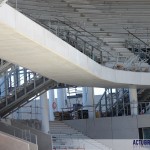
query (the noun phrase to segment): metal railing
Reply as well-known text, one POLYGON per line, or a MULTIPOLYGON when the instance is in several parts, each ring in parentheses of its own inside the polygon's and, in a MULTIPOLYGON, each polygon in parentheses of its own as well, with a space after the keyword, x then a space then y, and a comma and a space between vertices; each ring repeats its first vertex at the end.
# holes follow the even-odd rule
POLYGON ((137 115, 150 114, 150 102, 137 102, 139 103, 133 102, 130 102, 126 103, 120 103, 114 107, 115 106, 107 105, 112 109, 106 110, 106 105, 104 104, 102 104, 100 109, 96 109, 96 105, 94 106, 89 106, 91 105, 86 106, 82 106, 82 107, 76 110, 75 111, 74 107, 64 108, 62 108, 62 111, 60 116, 60 120, 68 120, 85 119, 92 118, 109 117, 126 116, 133 115, 137 115), (135 110, 135 114, 134 112, 135 110))
POLYGON ((112 88, 109 88, 105 89, 105 90, 103 94, 100 98, 100 99, 96 105, 95 107, 97 110, 98 106, 100 111, 100 107, 105 107, 103 106, 102 105, 102 100, 106 105, 105 105, 106 109, 107 109, 109 110, 111 105, 115 106, 118 102, 123 101, 124 101, 125 96, 128 96, 129 94, 128 89, 120 88, 122 89, 115 89, 115 92, 112 92, 112 88), (107 106, 108 103, 110 105, 108 106, 107 106))
POLYGON ((14 110, 34 99, 44 92, 45 92, 51 87, 53 88, 57 86, 57 82, 54 81, 46 78, 38 74, 24 68, 17 66, 13 66, 9 71, 5 73, 1 80, 2 81, 0 85, 0 113, 1 117, 7 117, 4 115, 8 115, 14 110), (9 109, 9 114, 8 112, 9 109), (36 93, 35 91, 36 89, 36 93))
POLYGON ((35 85, 35 81, 41 78, 42 76, 39 75, 29 70, 25 69, 24 68, 20 70, 18 68, 20 67, 16 66, 14 68, 4 75, 3 80, 3 82, 1 82, 0 87, 4 87, 0 92, 0 102, 1 102, 5 99, 6 99, 11 96, 15 94, 15 98, 17 98, 17 91, 21 90, 27 86, 28 85, 34 82, 35 85))
POLYGON ((36 22, 59 37, 60 38, 68 43, 84 54, 98 63, 112 68, 124 70, 141 71, 149 70, 149 68, 145 67, 141 69, 141 65, 143 62, 141 58, 137 56, 127 56, 122 54, 111 47, 105 42, 97 37, 92 33, 91 33, 77 23, 73 22, 72 22, 64 16, 63 15, 59 16, 58 17, 64 18, 62 19, 57 19, 57 12, 55 17, 53 13, 53 15, 48 17, 50 18, 45 22, 41 20, 40 19, 40 15, 36 19, 31 15, 33 14, 28 14, 22 10, 18 7, 18 0, 7 3, 9 4, 32 20, 36 22), (133 66, 133 68, 127 66, 129 65, 129 64, 133 66))
POLYGON ((11 113, 15 111, 26 104, 38 97, 45 92, 51 88, 53 89, 56 88, 72 87, 74 86, 65 84, 59 83, 56 82, 56 81, 49 79, 31 71, 21 67, 17 66, 14 65, 9 71, 7 71, 1 79, 2 82, 0 84, 0 116, 2 117, 6 117, 11 113), (7 107, 9 109, 9 113, 7 109, 7 107), (6 114, 3 113, 5 112, 6 114))
POLYGON ((111 109, 108 111, 104 110, 106 109, 101 109, 100 112, 101 116, 104 117, 122 116, 125 116, 134 115, 134 112, 131 111, 134 110, 135 110, 135 113, 136 111, 138 115, 147 114, 149 114, 150 112, 150 102, 137 102, 139 103, 133 102, 129 102, 127 103, 123 103, 125 104, 121 103, 119 104, 115 107, 110 106, 111 109))
MULTIPOLYGON (((108 111, 109 115, 110 115, 109 111, 110 112, 113 114, 113 112, 111 112, 111 111, 115 109, 116 110, 115 112, 117 116, 120 113, 116 112, 119 111, 119 108, 122 104, 124 108, 125 104, 129 103, 129 89, 125 88, 121 89, 123 88, 118 89, 115 89, 115 91, 116 92, 112 93, 112 89, 105 89, 105 90, 98 103, 96 104, 95 109, 100 111, 101 110, 105 110, 106 115, 105 113, 106 116, 108 111)), ((140 94, 144 92, 144 89, 138 89, 137 92, 137 94, 140 94)))
MULTIPOLYGON (((125 47, 127 48, 133 53, 137 56, 139 57, 141 63, 144 62, 142 63, 146 63, 150 64, 150 46, 148 42, 146 42, 138 37, 133 33, 132 34, 129 30, 125 29, 128 33, 128 39, 126 39, 125 43, 125 47)), ((142 71, 146 71, 147 72, 149 68, 148 67, 148 66, 144 68, 146 69, 142 71)))
POLYGON ((37 144, 37 135, 34 134, 29 131, 31 130, 23 130, 13 126, 7 125, 9 124, 5 124, 1 122, 0 123, 0 131, 1 131, 8 134, 13 136, 24 140, 32 143, 37 144))

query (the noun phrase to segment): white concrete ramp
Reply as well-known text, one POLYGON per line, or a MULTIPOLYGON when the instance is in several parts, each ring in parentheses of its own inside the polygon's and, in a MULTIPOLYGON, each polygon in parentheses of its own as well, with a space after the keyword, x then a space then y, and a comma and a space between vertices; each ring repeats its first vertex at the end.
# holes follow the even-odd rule
POLYGON ((42 75, 54 80, 64 83, 74 85, 90 86, 99 87, 129 87, 135 85, 139 87, 150 87, 150 73, 142 72, 144 73, 118 70, 114 70, 98 64, 59 38, 25 16, 17 11, 6 4, 4 4, 0 9, 0 58, 5 59, 8 61, 30 69, 41 74, 42 75))

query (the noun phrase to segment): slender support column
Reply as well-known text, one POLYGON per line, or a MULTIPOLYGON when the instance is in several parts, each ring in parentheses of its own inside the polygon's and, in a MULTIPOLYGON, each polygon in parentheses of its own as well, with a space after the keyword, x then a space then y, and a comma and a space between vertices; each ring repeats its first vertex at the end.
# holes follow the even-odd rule
POLYGON ((64 106, 64 100, 65 102, 64 97, 64 90, 62 89, 57 89, 57 109, 58 111, 62 111, 62 109, 64 106))
POLYGON ((63 100, 64 104, 63 102, 63 107, 67 108, 65 107, 67 107, 66 103, 67 97, 67 93, 66 88, 63 88, 63 97, 64 95, 63 99, 64 98, 63 100))
POLYGON ((105 103, 106 115, 106 117, 108 112, 107 101, 107 89, 105 87, 105 103))
POLYGON ((110 94, 111 102, 111 106, 112 110, 111 108, 112 113, 111 111, 113 117, 114 112, 113 111, 113 105, 114 101, 113 103, 113 97, 112 88, 110 88, 110 92, 111 96, 110 94))
POLYGON ((49 110, 50 108, 49 113, 49 119, 50 121, 54 121, 54 110, 53 106, 54 98, 54 90, 52 89, 50 90, 49 91, 49 110))
POLYGON ((83 100, 82 98, 83 102, 83 106, 87 106, 84 108, 88 110, 89 118, 95 118, 95 114, 94 101, 94 91, 93 87, 86 87, 88 88, 84 87, 83 90, 83 100))
POLYGON ((46 92, 40 96, 41 101, 41 105, 42 117, 42 130, 44 133, 48 133, 50 129, 49 128, 49 107, 48 109, 49 104, 48 106, 47 92, 46 92))
POLYGON ((119 95, 117 87, 116 89, 116 104, 117 102, 116 111, 116 116, 118 116, 118 111, 119 105, 118 107, 119 103, 119 95))
POLYGON ((122 89, 123 97, 122 98, 124 111, 124 116, 126 114, 125 111, 125 99, 124 92, 125 94, 125 89, 124 88, 122 89))
POLYGON ((83 106, 86 106, 87 104, 87 87, 83 87, 82 90, 83 91, 82 98, 82 102, 83 106))
POLYGON ((134 87, 133 87, 129 89, 130 102, 131 104, 130 105, 131 111, 131 115, 138 115, 138 110, 137 105, 138 107, 137 93, 137 89, 134 87))
POLYGON ((94 91, 93 87, 88 87, 87 99, 88 103, 91 107, 89 109, 89 118, 95 118, 95 110, 94 106, 95 108, 94 103, 94 91))

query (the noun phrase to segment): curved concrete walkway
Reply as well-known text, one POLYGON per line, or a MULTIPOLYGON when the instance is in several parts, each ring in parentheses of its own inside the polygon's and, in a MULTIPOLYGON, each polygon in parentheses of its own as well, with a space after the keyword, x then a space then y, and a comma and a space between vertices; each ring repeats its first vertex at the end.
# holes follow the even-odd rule
POLYGON ((98 64, 68 44, 39 25, 17 11, 6 4, 0 7, 0 58, 5 59, 10 62, 14 63, 32 70, 41 74, 42 75, 60 82, 68 84, 85 86, 104 87, 130 87, 134 85, 137 87, 150 87, 150 73, 146 73, 134 72, 118 70, 111 69, 98 64))

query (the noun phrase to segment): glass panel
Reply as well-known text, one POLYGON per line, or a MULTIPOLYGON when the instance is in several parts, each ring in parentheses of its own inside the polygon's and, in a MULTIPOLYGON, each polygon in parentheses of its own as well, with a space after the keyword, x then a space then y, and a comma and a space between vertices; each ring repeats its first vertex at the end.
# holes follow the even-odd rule
POLYGON ((144 139, 150 139, 150 128, 143 128, 143 135, 144 139))

